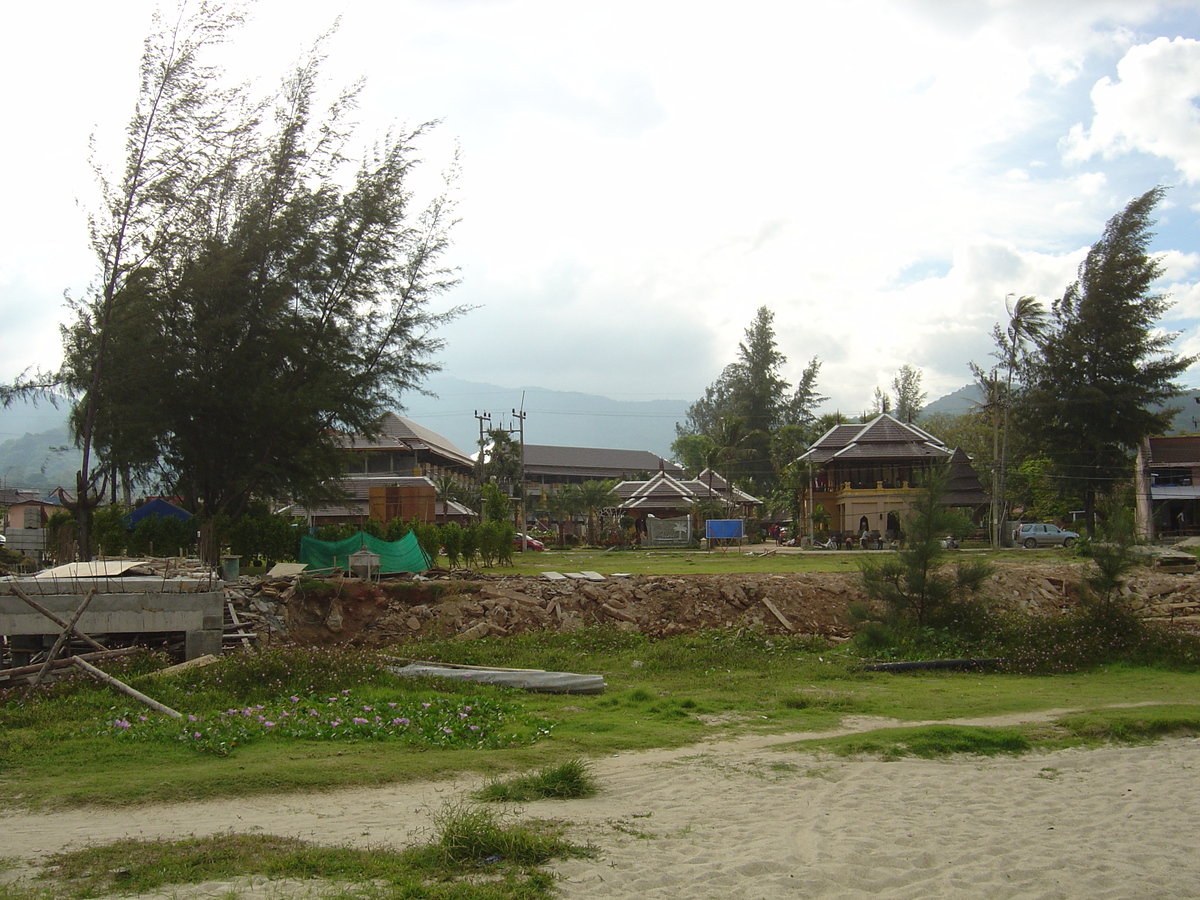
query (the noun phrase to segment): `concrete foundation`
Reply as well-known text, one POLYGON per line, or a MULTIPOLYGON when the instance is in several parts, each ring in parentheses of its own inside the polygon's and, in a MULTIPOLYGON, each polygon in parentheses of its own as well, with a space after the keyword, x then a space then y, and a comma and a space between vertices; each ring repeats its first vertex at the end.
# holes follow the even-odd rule
POLYGON ((46 584, 27 579, 0 582, 0 635, 55 635, 62 632, 57 625, 14 594, 11 585, 15 583, 29 596, 65 620, 71 619, 91 588, 114 588, 113 592, 96 592, 78 623, 78 628, 87 635, 185 633, 186 658, 220 652, 223 627, 223 590, 197 590, 197 582, 172 583, 169 579, 123 579, 121 585, 88 584, 86 579, 71 579, 69 583, 46 584), (47 594, 47 589, 69 590, 47 594))

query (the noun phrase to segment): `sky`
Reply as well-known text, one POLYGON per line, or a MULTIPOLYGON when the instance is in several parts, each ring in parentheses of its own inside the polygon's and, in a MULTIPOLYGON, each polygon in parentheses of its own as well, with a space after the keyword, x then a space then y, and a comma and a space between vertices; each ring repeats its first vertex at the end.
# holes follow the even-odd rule
MULTIPOLYGON (((449 257, 463 281, 444 301, 476 308, 441 331, 445 374, 510 387, 543 387, 634 400, 699 398, 730 361, 760 305, 772 310, 785 379, 795 382, 810 359, 819 358, 823 410, 859 414, 904 364, 918 369, 930 401, 970 382, 970 362, 988 366, 992 325, 1004 319, 1007 295, 1061 296, 1105 222, 1132 198, 1159 184, 1169 186, 1152 245, 1166 267, 1159 287, 1175 301, 1162 327, 1180 333, 1176 350, 1200 355, 1200 4, 1124 0, 855 0, 721 3, 533 0, 261 0, 222 60, 233 80, 252 79, 265 93, 337 18, 325 71, 331 90, 364 77, 355 146, 364 148, 390 127, 441 120, 421 149, 430 180, 461 153, 457 225, 449 257)), ((64 292, 83 297, 97 270, 87 244, 86 214, 98 197, 90 159, 117 173, 153 1, 65 2, 9 8, 0 42, 0 77, 10 131, 0 146, 4 191, 0 219, 0 381, 58 364, 64 292)), ((1184 375, 1185 387, 1200 386, 1199 364, 1184 375)))

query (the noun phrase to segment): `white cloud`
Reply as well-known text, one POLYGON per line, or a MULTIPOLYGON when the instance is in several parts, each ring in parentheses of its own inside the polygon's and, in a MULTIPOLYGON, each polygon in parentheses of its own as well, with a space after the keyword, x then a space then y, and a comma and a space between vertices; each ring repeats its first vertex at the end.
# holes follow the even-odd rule
POLYGON ((1066 142, 1066 153, 1069 159, 1086 160, 1100 154, 1108 158, 1127 152, 1140 151, 1170 160, 1190 183, 1200 182, 1200 110, 1195 103, 1200 97, 1200 40, 1160 37, 1148 43, 1132 47, 1117 66, 1117 80, 1106 76, 1095 85, 1091 95, 1096 112, 1089 129, 1078 123, 1073 127, 1066 142))
MULTIPOLYGON (((462 378, 616 394, 697 397, 730 360, 758 305, 770 306, 793 382, 814 353, 824 360, 820 389, 845 411, 860 411, 903 363, 922 367, 931 397, 966 383, 969 360, 983 361, 1008 292, 1056 297, 1074 276, 1081 249, 1130 195, 1162 180, 1161 169, 1111 155, 1144 131, 1181 159, 1189 158, 1188 135, 1153 109, 1168 84, 1183 98, 1192 69, 1172 69, 1176 42, 1151 40, 1159 3, 1024 0, 950 4, 933 0, 861 0, 835 4, 755 2, 741 4, 615 1, 602 7, 546 1, 444 2, 341 0, 342 24, 329 46, 328 80, 335 85, 368 75, 359 110, 364 141, 393 121, 445 120, 426 146, 431 172, 446 160, 455 139, 463 146, 462 215, 451 260, 463 266, 463 284, 449 300, 483 307, 446 330, 445 371, 462 378), (1090 129, 1079 128, 1076 148, 1096 164, 1063 172, 1056 145, 1098 69, 1110 73, 1090 129)), ((47 65, 36 41, 0 55, 9 84, 31 65, 44 77, 36 97, 16 98, 34 140, 0 145, 0 166, 17 173, 0 230, 0 305, 28 310, 27 334, 5 346, 3 378, 56 341, 60 289, 85 283, 91 271, 75 197, 89 193, 85 134, 95 122, 111 155, 134 95, 138 39, 145 30, 151 0, 130 0, 104 9, 77 1, 77 15, 25 7, 17 21, 24 33, 58 37, 57 66, 47 65)), ((269 84, 336 14, 326 3, 258 0, 255 20, 229 53, 231 69, 269 84)), ((1172 282, 1187 283, 1196 244, 1168 244, 1172 282)), ((1176 188, 1180 229, 1193 221, 1194 192, 1176 188)), ((1189 38, 1200 38, 1200 16, 1191 16, 1189 38)))

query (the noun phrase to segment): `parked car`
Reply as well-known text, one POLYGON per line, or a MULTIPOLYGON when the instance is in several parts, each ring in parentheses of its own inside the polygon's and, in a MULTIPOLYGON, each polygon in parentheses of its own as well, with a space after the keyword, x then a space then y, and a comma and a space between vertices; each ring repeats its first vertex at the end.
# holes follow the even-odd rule
POLYGON ((539 551, 544 550, 544 543, 536 539, 520 533, 516 533, 514 540, 514 546, 517 551, 522 550, 522 538, 524 537, 526 547, 530 550, 534 550, 539 551))
POLYGON ((1060 528, 1054 524, 1034 523, 1022 523, 1013 531, 1013 538, 1016 543, 1030 549, 1048 546, 1061 546, 1069 549, 1080 537, 1078 533, 1060 528))

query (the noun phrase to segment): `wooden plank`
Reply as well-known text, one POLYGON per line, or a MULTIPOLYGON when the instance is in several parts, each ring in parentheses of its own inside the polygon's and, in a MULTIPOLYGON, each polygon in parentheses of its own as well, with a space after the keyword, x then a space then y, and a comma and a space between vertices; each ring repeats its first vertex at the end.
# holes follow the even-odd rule
MULTIPOLYGON (((227 599, 226 601, 226 608, 233 624, 238 631, 237 637, 239 636, 244 647, 248 649, 252 647, 249 638, 240 632, 244 624, 239 620, 232 601, 227 599)), ((228 634, 225 636, 234 636, 228 634)))
POLYGON ((762 597, 762 602, 786 629, 790 632, 795 632, 794 627, 773 602, 768 597, 762 597))
MULTIPOLYGON (((141 648, 135 647, 126 647, 109 650, 78 655, 78 657, 89 661, 94 661, 128 655, 136 652, 141 648)), ((6 679, 23 677, 36 674, 42 667, 42 663, 5 669, 0 669, 0 682, 6 679)), ((62 658, 54 660, 52 668, 57 669, 69 667, 73 664, 73 658, 62 658)))

